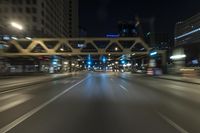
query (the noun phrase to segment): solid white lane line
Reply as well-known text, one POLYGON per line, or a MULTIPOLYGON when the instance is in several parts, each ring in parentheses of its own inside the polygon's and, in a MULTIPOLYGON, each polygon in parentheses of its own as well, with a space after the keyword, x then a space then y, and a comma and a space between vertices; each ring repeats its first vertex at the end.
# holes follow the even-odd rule
POLYGON ((86 77, 85 79, 84 79, 73 85, 67 89, 57 95, 48 101, 37 107, 27 113, 15 120, 9 124, 0 129, 0 133, 5 133, 9 131, 13 128, 16 127, 16 126, 24 121, 39 111, 44 108, 48 105, 56 100, 60 97, 64 95, 64 94, 68 92, 76 86, 78 85, 87 79, 86 77))
POLYGON ((184 129, 170 119, 166 116, 159 112, 157 112, 162 119, 163 119, 177 130, 181 133, 190 133, 184 129))
POLYGON ((120 86, 124 91, 128 92, 128 89, 121 85, 120 86))
POLYGON ((32 96, 27 96, 29 95, 25 96, 21 96, 20 99, 14 101, 9 103, 4 104, 6 105, 0 106, 0 112, 2 112, 14 107, 23 103, 24 103, 32 98, 32 96))

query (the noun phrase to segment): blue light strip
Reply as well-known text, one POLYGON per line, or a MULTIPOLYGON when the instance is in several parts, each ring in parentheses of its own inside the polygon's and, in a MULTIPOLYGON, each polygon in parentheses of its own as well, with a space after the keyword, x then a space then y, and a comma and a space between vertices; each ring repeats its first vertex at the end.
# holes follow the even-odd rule
POLYGON ((192 31, 189 32, 177 37, 175 37, 175 41, 176 40, 189 35, 197 32, 200 31, 200 28, 196 29, 192 31))
POLYGON ((151 56, 157 55, 157 52, 154 52, 150 53, 150 57, 151 56))
POLYGON ((118 34, 114 35, 116 34, 109 34, 105 36, 108 38, 117 38, 121 36, 118 34))

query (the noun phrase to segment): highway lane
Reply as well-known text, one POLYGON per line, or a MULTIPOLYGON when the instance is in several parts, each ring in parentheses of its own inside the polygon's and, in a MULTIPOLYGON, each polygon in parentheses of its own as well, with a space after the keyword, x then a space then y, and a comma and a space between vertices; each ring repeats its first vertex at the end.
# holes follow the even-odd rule
POLYGON ((166 133, 200 133, 200 108, 199 104, 200 94, 200 87, 197 85, 158 79, 127 74, 107 73, 87 73, 52 82, 33 86, 29 88, 13 92, 0 95, 0 110, 3 106, 4 110, 0 111, 0 133, 6 132, 13 133, 75 133, 79 132, 94 133, 148 133, 153 132, 166 133), (10 103, 18 100, 21 101, 15 106, 10 105, 10 108, 4 106, 3 105, 2 101, 10 103))

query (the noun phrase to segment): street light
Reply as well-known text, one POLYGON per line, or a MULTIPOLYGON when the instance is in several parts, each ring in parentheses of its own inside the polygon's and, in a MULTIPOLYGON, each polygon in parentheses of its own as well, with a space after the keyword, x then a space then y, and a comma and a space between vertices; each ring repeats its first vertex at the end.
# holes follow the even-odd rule
POLYGON ((60 49, 60 51, 63 51, 61 52, 65 51, 64 47, 63 43, 60 49))
POLYGON ((64 65, 68 65, 70 63, 66 61, 65 60, 64 65))
POLYGON ((15 22, 11 22, 11 26, 19 30, 23 30, 23 26, 20 24, 15 22))
POLYGON ((64 51, 64 48, 60 48, 60 51, 64 51))
POLYGON ((184 54, 180 55, 174 55, 170 57, 170 59, 175 60, 186 58, 186 55, 184 54))
POLYGON ((32 38, 30 37, 26 37, 27 40, 32 40, 32 38))
POLYGON ((10 37, 14 40, 18 40, 18 38, 16 37, 10 37))

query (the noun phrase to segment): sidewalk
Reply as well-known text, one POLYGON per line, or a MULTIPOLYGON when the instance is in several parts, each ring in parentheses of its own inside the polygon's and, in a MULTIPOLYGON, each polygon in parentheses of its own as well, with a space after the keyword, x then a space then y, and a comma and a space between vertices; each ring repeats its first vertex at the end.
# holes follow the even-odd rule
POLYGON ((154 78, 158 78, 163 79, 176 81, 188 83, 196 84, 200 85, 200 77, 199 76, 193 77, 186 77, 182 76, 168 75, 160 75, 162 76, 157 76, 154 78))
MULTIPOLYGON (((135 74, 133 75, 148 77, 156 78, 161 79, 175 81, 187 83, 193 84, 200 85, 200 76, 190 76, 176 75, 165 75, 155 76, 151 76, 144 74, 135 74)), ((131 74, 133 74, 132 72, 131 74)))
POLYGON ((75 73, 70 73, 58 74, 42 75, 36 76, 30 77, 32 76, 25 76, 15 77, 7 79, 0 79, 0 92, 6 91, 17 88, 37 84, 44 82, 48 82, 49 81, 61 79, 67 77, 71 75, 77 74, 80 72, 73 72, 75 73))

